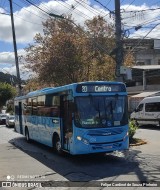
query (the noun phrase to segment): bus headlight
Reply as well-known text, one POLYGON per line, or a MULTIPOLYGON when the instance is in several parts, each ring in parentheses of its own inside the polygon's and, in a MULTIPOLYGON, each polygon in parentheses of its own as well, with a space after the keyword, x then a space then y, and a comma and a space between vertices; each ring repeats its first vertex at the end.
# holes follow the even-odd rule
POLYGON ((127 132, 123 139, 124 142, 127 136, 128 138, 129 133, 127 132))
POLYGON ((77 140, 81 141, 82 139, 82 137, 78 136, 77 135, 77 140))
POLYGON ((82 141, 84 144, 89 145, 89 141, 87 139, 80 137, 82 136, 77 136, 77 138, 76 136, 77 140, 82 141))

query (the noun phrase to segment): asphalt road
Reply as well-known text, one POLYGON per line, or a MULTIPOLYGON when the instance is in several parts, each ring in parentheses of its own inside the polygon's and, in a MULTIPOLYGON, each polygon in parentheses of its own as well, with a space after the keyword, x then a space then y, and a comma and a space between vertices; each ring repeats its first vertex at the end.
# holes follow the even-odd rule
MULTIPOLYGON (((7 181, 15 181, 19 180, 24 181, 35 181, 40 180, 45 187, 41 189, 55 189, 47 186, 57 186, 56 189, 68 189, 72 186, 76 186, 70 188, 80 190, 83 189, 117 189, 115 190, 124 189, 147 189, 145 187, 139 187, 139 181, 146 181, 154 186, 160 181, 160 128, 155 128, 151 127, 138 129, 135 137, 144 139, 148 143, 140 146, 130 147, 130 150, 122 153, 117 152, 103 156, 101 155, 91 155, 73 156, 66 154, 63 157, 59 156, 52 152, 52 149, 35 142, 27 143, 24 137, 17 133, 16 134, 12 128, 7 128, 1 125, 0 128, 0 181, 6 182, 7 181), (67 181, 81 181, 81 183, 70 183, 67 181), (115 187, 106 187, 111 185, 115 187), (126 187, 127 185, 131 185, 131 187, 126 187)), ((30 187, 0 188, 1 189, 40 189, 39 187, 30 187)), ((160 189, 160 187, 148 187, 148 189, 160 189)))

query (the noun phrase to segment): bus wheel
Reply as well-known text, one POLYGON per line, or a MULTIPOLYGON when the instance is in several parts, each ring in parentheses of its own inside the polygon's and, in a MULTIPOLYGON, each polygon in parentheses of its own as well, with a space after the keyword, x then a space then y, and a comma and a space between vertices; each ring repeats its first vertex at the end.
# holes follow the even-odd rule
POLYGON ((27 143, 28 142, 30 142, 30 140, 28 128, 26 128, 25 133, 27 143))
POLYGON ((60 138, 57 136, 53 137, 56 138, 54 140, 53 147, 56 152, 61 155, 62 153, 61 145, 60 138))

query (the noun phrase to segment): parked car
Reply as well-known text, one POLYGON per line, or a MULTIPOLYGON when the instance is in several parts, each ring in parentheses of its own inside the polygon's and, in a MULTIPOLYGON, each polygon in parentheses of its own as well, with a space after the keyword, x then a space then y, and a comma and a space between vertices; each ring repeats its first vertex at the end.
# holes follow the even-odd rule
POLYGON ((5 125, 6 123, 6 117, 10 114, 5 113, 7 114, 0 114, 0 123, 1 125, 5 125))
POLYGON ((135 110, 131 115, 131 119, 137 120, 135 121, 140 125, 156 125, 160 126, 160 96, 154 96, 152 97, 147 97, 142 100, 139 104, 137 108, 135 110))
POLYGON ((6 118, 6 126, 9 127, 14 127, 15 123, 15 116, 13 115, 8 115, 6 118))

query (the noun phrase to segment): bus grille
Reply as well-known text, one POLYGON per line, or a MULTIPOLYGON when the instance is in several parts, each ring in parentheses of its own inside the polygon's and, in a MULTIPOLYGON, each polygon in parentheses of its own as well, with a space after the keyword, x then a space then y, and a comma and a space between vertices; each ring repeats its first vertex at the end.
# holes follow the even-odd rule
POLYGON ((123 131, 123 129, 106 129, 108 130, 104 129, 106 130, 90 130, 88 133, 88 135, 93 136, 107 136, 121 134, 123 131))
POLYGON ((97 145, 93 145, 92 143, 92 149, 95 150, 100 150, 109 149, 113 149, 120 148, 122 146, 122 142, 120 141, 112 144, 110 143, 101 144, 97 145))

